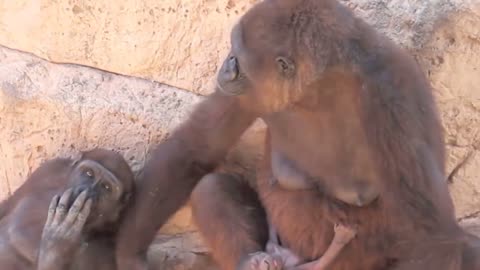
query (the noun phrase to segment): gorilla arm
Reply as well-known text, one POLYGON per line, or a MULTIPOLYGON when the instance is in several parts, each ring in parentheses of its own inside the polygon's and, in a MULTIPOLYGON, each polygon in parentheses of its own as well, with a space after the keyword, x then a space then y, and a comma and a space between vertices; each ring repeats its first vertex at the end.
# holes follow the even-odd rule
POLYGON ((186 121, 179 126, 170 137, 159 145, 153 152, 151 157, 145 165, 143 175, 139 180, 133 204, 128 207, 118 234, 117 250, 116 255, 118 269, 142 269, 142 263, 139 256, 144 256, 148 247, 157 231, 173 213, 177 211, 187 200, 198 181, 217 166, 226 155, 228 151, 255 119, 255 115, 244 107, 240 96, 235 97, 215 92, 197 106, 186 121))

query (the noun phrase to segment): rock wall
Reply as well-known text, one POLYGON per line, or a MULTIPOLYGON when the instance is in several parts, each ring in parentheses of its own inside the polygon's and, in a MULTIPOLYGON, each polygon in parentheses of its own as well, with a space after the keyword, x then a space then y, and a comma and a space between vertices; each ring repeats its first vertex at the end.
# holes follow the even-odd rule
POLYGON ((257 0, 220 0, 216 1, 170 0, 161 1, 151 0, 125 0, 120 2, 88 0, 84 1, 66 0, 55 1, 43 0, 5 0, 0 2, 0 44, 5 46, 35 53, 43 58, 51 61, 83 64, 123 74, 152 79, 179 88, 201 93, 206 93, 210 87, 206 87, 215 73, 217 66, 229 44, 230 25, 257 0))
MULTIPOLYGON (((114 148, 122 152, 136 171, 141 168, 150 148, 162 140, 186 115, 195 103, 212 90, 212 79, 229 46, 229 34, 231 26, 256 0, 164 0, 86 1, 72 0, 5 0, 0 2, 0 128, 0 199, 10 195, 43 160, 60 155, 67 156, 76 151, 98 146, 114 148)), ((433 83, 447 134, 449 182, 456 206, 458 218, 478 229, 470 219, 480 213, 480 83, 480 0, 340 0, 363 18, 392 39, 412 52, 433 83)), ((163 241, 152 250, 166 252, 157 258, 178 258, 163 269, 176 269, 177 261, 183 261, 183 267, 201 269, 208 260, 193 254, 200 254, 199 247, 174 237, 167 239, 179 244, 163 241)), ((248 170, 253 156, 261 151, 262 124, 258 123, 245 136, 233 157, 241 161, 240 170, 248 170)), ((161 231, 170 235, 185 233, 197 240, 188 206, 178 213, 161 231)))

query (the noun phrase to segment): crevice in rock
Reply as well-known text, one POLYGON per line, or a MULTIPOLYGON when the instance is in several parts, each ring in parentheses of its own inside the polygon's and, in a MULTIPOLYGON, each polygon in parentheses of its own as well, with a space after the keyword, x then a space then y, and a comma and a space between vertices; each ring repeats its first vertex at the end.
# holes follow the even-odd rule
POLYGON ((10 181, 7 174, 5 174, 5 178, 7 189, 7 194, 6 198, 10 197, 12 195, 12 191, 10 181))
POLYGON ((449 184, 453 184, 455 176, 456 176, 460 169, 466 165, 470 160, 475 152, 475 149, 472 149, 472 150, 468 152, 466 156, 455 166, 449 174, 447 178, 447 183, 449 184))
POLYGON ((457 218, 458 223, 459 222, 469 219, 477 218, 480 217, 480 211, 476 211, 474 212, 469 214, 461 217, 457 218))
POLYGON ((33 57, 41 59, 53 64, 68 66, 77 66, 106 73, 133 79, 145 81, 154 83, 160 86, 164 86, 172 88, 176 90, 186 92, 193 95, 200 97, 206 96, 190 90, 176 86, 168 84, 155 80, 142 77, 125 74, 119 73, 112 71, 100 68, 78 63, 74 63, 58 61, 53 61, 55 60, 45 58, 31 52, 18 49, 9 47, 2 44, 0 44, 0 48, 4 48, 10 50, 20 53, 23 53, 33 57))
POLYGON ((455 176, 456 176, 460 169, 466 165, 476 153, 480 148, 480 137, 479 139, 475 139, 473 145, 472 143, 471 147, 472 148, 465 156, 452 170, 449 174, 447 178, 447 183, 451 185, 454 181, 455 176))

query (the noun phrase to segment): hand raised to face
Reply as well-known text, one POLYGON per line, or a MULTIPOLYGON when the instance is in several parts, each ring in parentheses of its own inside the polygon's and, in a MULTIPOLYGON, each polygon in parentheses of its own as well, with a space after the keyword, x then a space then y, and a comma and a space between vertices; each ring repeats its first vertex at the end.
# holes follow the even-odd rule
POLYGON ((61 196, 55 195, 52 200, 49 207, 47 219, 43 230, 42 235, 38 259, 38 269, 65 269, 72 259, 80 244, 83 228, 91 210, 92 200, 87 198, 87 190, 81 192, 69 208, 70 199, 72 195, 72 189, 67 189, 61 196))

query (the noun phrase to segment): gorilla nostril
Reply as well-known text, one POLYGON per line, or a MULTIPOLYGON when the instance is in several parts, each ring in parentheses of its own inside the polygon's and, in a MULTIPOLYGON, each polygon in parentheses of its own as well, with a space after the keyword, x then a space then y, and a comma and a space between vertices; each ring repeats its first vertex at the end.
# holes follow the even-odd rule
POLYGON ((231 56, 227 59, 226 59, 221 69, 220 77, 219 79, 224 82, 227 82, 235 80, 238 76, 239 72, 238 65, 236 57, 232 56, 231 56))
POLYGON ((229 71, 235 74, 236 75, 238 75, 238 63, 236 58, 234 57, 230 57, 229 62, 228 60, 229 71))

